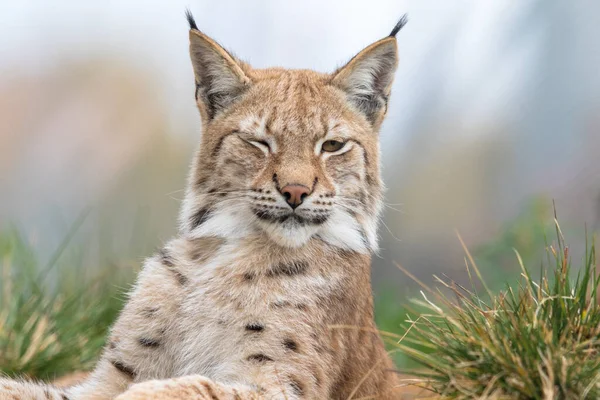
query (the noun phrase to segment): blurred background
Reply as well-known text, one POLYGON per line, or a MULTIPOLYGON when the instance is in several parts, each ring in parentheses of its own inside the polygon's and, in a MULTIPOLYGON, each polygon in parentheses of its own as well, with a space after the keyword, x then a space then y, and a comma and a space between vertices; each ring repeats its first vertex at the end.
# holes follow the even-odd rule
MULTIPOLYGON (((399 301, 418 293, 413 282, 394 265, 395 261, 428 283, 433 274, 445 274, 460 281, 465 279, 464 252, 454 232, 458 230, 491 281, 499 284, 518 269, 511 247, 523 253, 527 261, 539 266, 546 232, 552 223, 552 199, 556 204, 563 229, 575 237, 575 248, 583 246, 584 223, 589 231, 600 230, 600 27, 597 17, 600 4, 594 1, 527 0, 510 2, 423 0, 333 1, 153 1, 127 0, 102 2, 21 0, 0 2, 0 231, 0 249, 3 255, 2 310, 17 304, 14 284, 25 269, 50 293, 74 291, 89 279, 102 295, 118 300, 103 318, 113 319, 123 293, 141 262, 174 233, 188 166, 200 136, 200 120, 196 110, 184 10, 190 7, 200 28, 255 67, 278 66, 332 71, 365 46, 388 34, 401 14, 409 13, 409 22, 399 35, 400 61, 388 115, 381 132, 384 178, 388 187, 380 253, 374 260, 373 276, 381 326, 397 331, 402 318, 399 301)), ((0 369, 50 375, 48 366, 25 370, 34 357, 25 353, 36 336, 15 344, 10 332, 16 322, 0 324, 0 346, 26 357, 9 369, 7 351, 0 358, 0 369)), ((25 305, 37 289, 18 290, 25 305)), ((50 311, 54 300, 40 300, 50 311)), ((48 320, 44 330, 56 330, 48 320)))

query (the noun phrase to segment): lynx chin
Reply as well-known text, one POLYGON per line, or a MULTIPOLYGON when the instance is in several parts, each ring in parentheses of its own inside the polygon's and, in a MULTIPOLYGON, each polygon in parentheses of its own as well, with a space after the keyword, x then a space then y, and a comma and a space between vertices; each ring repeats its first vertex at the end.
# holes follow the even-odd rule
POLYGON ((156 254, 146 260, 127 303, 110 332, 102 356, 87 381, 68 390, 31 382, 0 379, 0 399, 114 399, 229 399, 398 399, 396 374, 374 324, 370 276, 371 255, 377 248, 377 227, 382 201, 378 131, 386 114, 394 73, 398 63, 396 34, 407 21, 403 16, 388 36, 364 48, 346 64, 332 73, 277 68, 257 69, 240 60, 198 29, 192 16, 188 12, 190 51, 195 81, 195 98, 202 120, 202 138, 192 166, 180 215, 180 232, 156 254))

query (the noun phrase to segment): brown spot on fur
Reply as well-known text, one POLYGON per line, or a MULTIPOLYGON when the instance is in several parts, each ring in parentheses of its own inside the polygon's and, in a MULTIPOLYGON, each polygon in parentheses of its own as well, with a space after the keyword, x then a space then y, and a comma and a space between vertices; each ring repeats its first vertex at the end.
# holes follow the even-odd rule
POLYGON ((258 385, 256 389, 259 394, 263 394, 266 393, 266 390, 263 386, 259 385, 258 385))
POLYGON ((275 187, 277 190, 277 191, 281 192, 281 188, 279 184, 277 173, 274 173, 272 177, 272 180, 275 185, 275 187))
POLYGON ((274 266, 267 272, 267 276, 273 277, 285 275, 286 276, 292 276, 297 275, 304 274, 308 268, 308 263, 304 261, 294 261, 296 262, 278 264, 274 266))
POLYGON ((284 338, 283 344, 286 348, 292 351, 296 352, 298 351, 298 347, 297 343, 293 340, 289 338, 285 339, 284 338))
POLYGON ((178 270, 176 269, 170 269, 174 274, 178 282, 181 286, 185 286, 188 282, 188 278, 178 270))
POLYGON ((259 354, 254 354, 247 357, 247 361, 262 363, 274 361, 273 360, 272 358, 261 353, 257 353, 259 354))
POLYGON ((174 265, 174 260, 166 249, 160 249, 159 252, 160 262, 164 265, 168 267, 173 267, 174 265))
POLYGON ((198 178, 197 178, 196 182, 196 186, 199 188, 200 188, 206 184, 209 179, 209 176, 211 175, 205 175, 198 178))
POLYGON ((225 239, 214 237, 202 237, 204 238, 192 239, 188 241, 190 245, 189 248, 188 255, 190 259, 197 263, 203 263, 207 262, 210 258, 214 256, 221 246, 225 243, 225 239))
POLYGON ((155 339, 147 338, 140 338, 139 337, 138 342, 141 346, 151 348, 155 348, 160 347, 161 344, 159 340, 155 339))
POLYGON ((292 304, 288 301, 284 301, 284 300, 282 301, 276 301, 271 305, 275 308, 281 308, 290 307, 292 304))
POLYGON ((202 382, 201 384, 205 389, 211 400, 219 400, 219 398, 215 393, 213 389, 211 384, 207 382, 202 382))
POLYGON ((303 396, 305 391, 304 388, 304 384, 299 381, 298 379, 294 378, 290 378, 290 386, 293 390, 297 396, 303 396))
POLYGON ((183 274, 176 268, 174 259, 171 256, 166 249, 161 249, 159 252, 161 264, 165 266, 168 270, 174 274, 179 284, 183 286, 183 285, 187 284, 188 280, 186 276, 183 274))
POLYGON ((125 375, 131 380, 135 379, 136 375, 135 371, 130 367, 127 366, 120 361, 116 361, 114 360, 110 362, 112 363, 112 365, 120 372, 125 375))
POLYGON ((255 332, 261 332, 264 330, 264 326, 262 324, 256 323, 252 323, 245 326, 245 330, 255 332))
POLYGON ((141 313, 144 317, 150 318, 154 317, 159 310, 159 308, 157 307, 147 307, 142 310, 141 313))
POLYGON ((210 218, 210 210, 207 208, 203 208, 199 210, 194 214, 193 214, 190 222, 192 230, 203 224, 205 222, 210 218))

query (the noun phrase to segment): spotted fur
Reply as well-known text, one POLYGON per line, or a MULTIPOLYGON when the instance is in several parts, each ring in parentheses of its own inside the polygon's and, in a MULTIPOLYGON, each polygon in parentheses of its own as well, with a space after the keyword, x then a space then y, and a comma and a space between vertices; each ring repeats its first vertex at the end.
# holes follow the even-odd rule
POLYGON ((191 56, 195 80, 195 96, 202 119, 202 139, 192 167, 180 216, 180 233, 154 256, 147 259, 121 315, 111 330, 104 352, 89 380, 66 391, 42 385, 0 379, 0 397, 10 394, 14 399, 47 398, 134 400, 138 399, 301 399, 394 398, 395 373, 374 325, 370 277, 370 257, 377 248, 377 226, 382 200, 378 132, 386 112, 397 59, 396 32, 406 23, 402 19, 389 36, 367 47, 334 73, 324 74, 308 70, 254 69, 232 55, 200 31, 188 13, 191 56))

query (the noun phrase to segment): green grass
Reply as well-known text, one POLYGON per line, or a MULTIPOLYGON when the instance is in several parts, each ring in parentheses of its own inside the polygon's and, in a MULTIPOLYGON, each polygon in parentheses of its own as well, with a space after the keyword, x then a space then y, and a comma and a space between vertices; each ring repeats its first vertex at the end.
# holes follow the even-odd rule
POLYGON ((467 267, 472 277, 472 288, 466 288, 454 282, 436 279, 441 287, 435 290, 424 287, 423 299, 414 302, 428 311, 409 321, 411 325, 406 337, 395 346, 420 365, 409 372, 424 379, 424 383, 437 393, 451 399, 493 398, 520 399, 600 399, 600 308, 598 301, 600 278, 597 274, 595 245, 586 241, 585 252, 580 264, 573 268, 569 251, 559 227, 556 222, 556 242, 547 246, 548 262, 535 279, 516 251, 516 262, 521 271, 521 280, 517 286, 507 285, 505 290, 497 294, 489 291, 474 260, 467 251, 467 267), (475 282, 484 289, 479 294, 475 282))
POLYGON ((45 379, 52 379, 72 371, 89 369, 93 366, 104 343, 106 332, 122 305, 123 295, 119 284, 130 281, 132 271, 107 265, 103 276, 87 276, 79 265, 59 261, 70 240, 70 234, 46 265, 41 265, 32 246, 13 229, 0 234, 0 372, 9 376, 24 376, 45 379))

